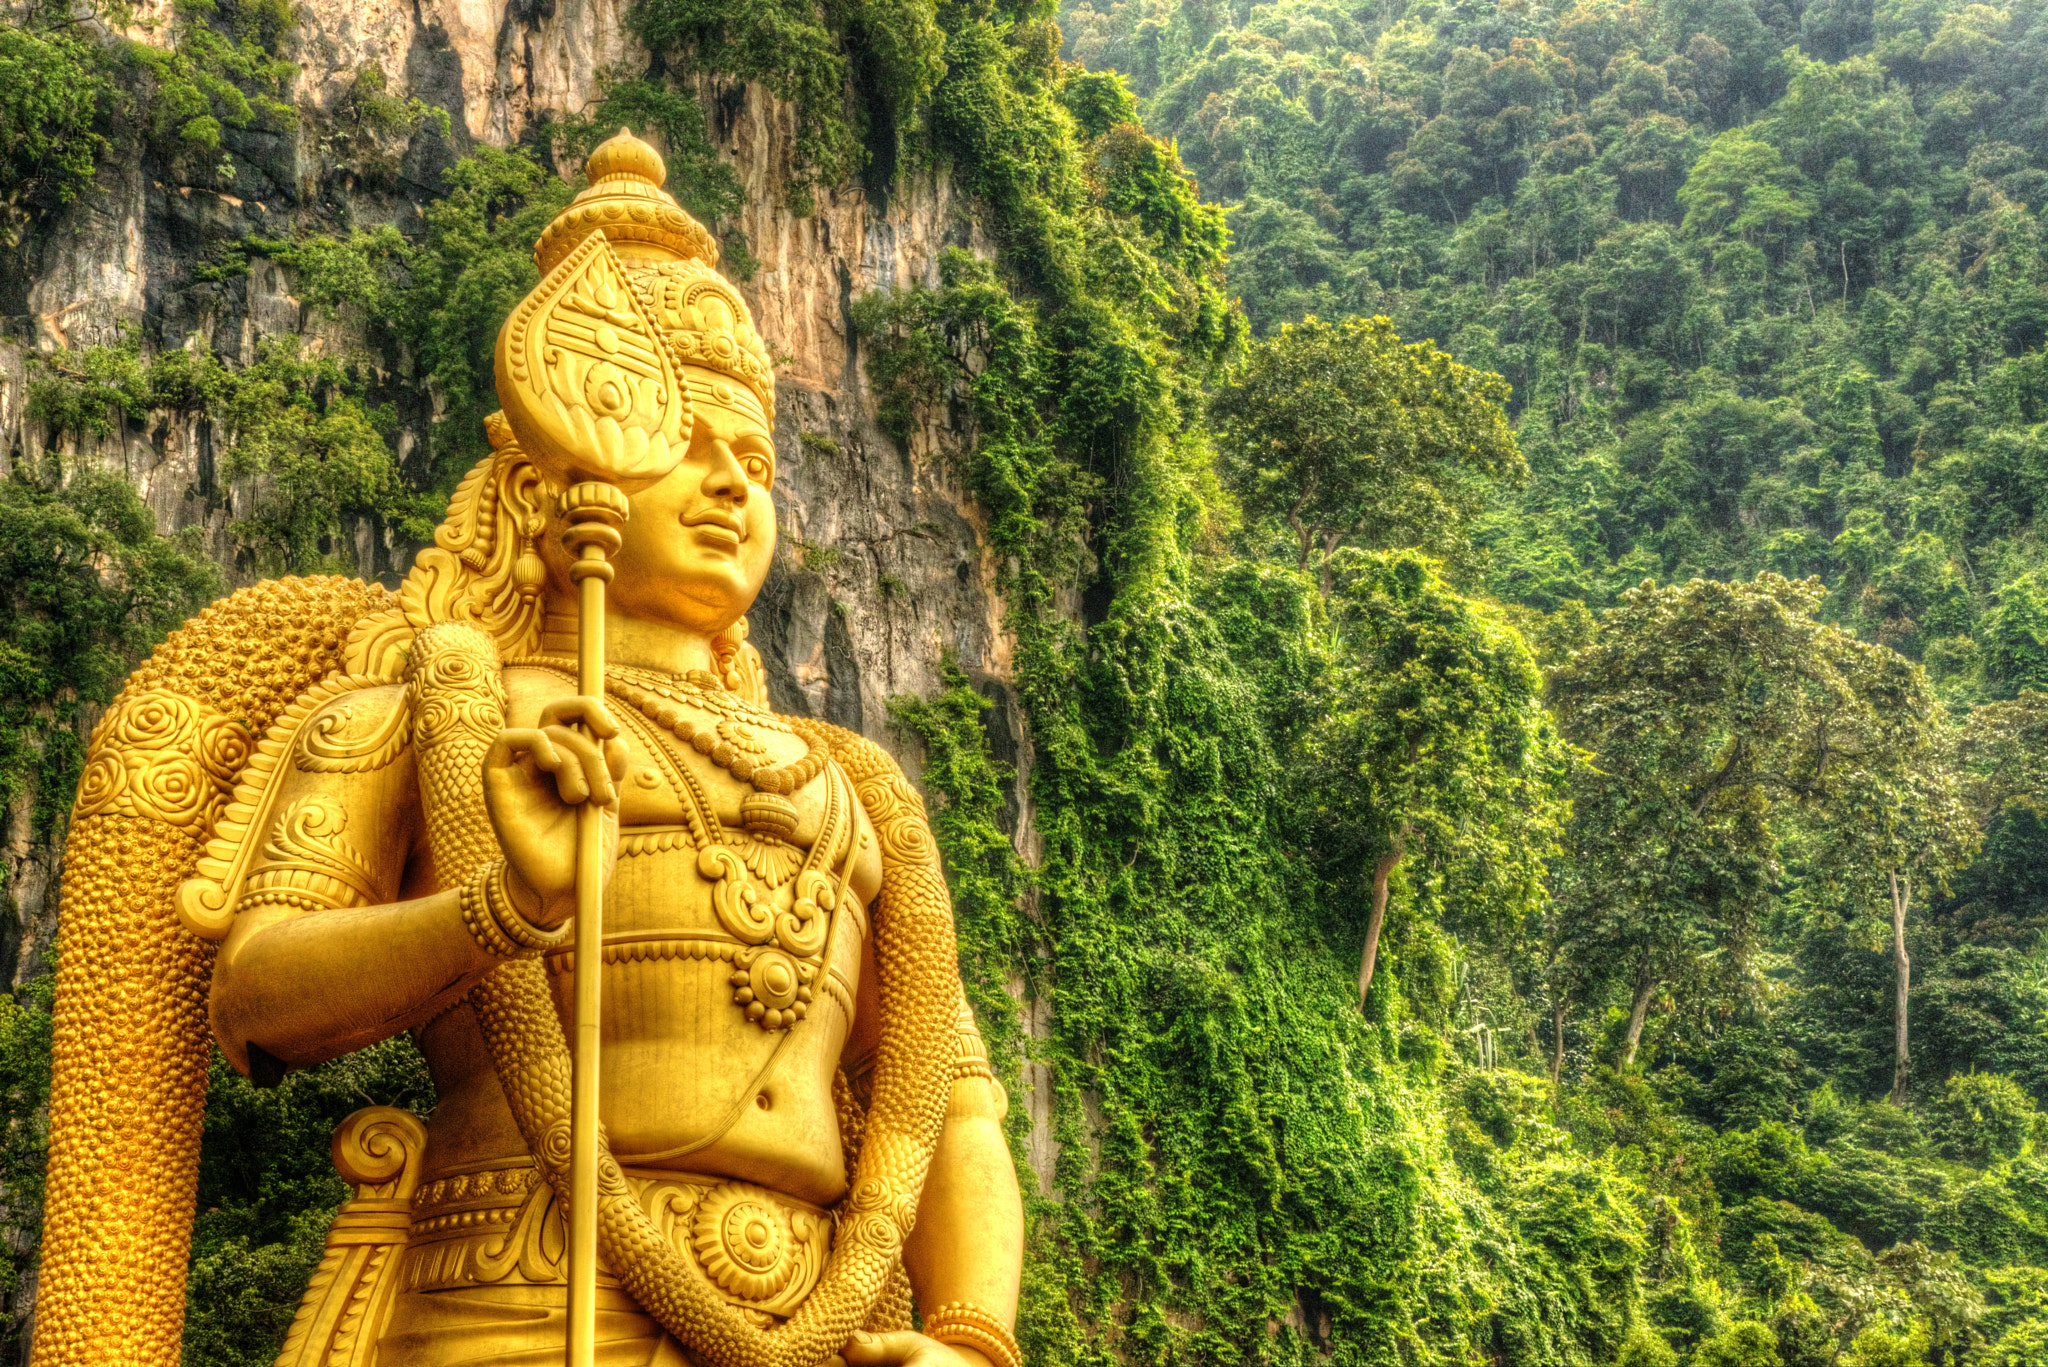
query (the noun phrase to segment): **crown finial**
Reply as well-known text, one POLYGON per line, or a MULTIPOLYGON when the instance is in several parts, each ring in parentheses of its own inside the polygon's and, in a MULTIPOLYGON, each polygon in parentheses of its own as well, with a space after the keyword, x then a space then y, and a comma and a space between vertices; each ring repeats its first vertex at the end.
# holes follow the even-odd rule
POLYGON ((589 183, 541 235, 534 252, 544 280, 592 236, 601 234, 666 345, 694 402, 758 408, 761 420, 772 428, 775 414, 773 360, 740 293, 716 271, 719 254, 715 239, 662 188, 666 166, 656 150, 625 127, 591 151, 584 166, 589 183))
POLYGON ((618 133, 594 149, 586 162, 586 173, 591 184, 617 179, 635 180, 658 189, 665 183, 666 171, 664 160, 651 145, 634 136, 629 127, 621 127, 618 133))
POLYGON ((535 259, 544 276, 591 234, 601 228, 621 256, 631 260, 665 261, 698 260, 715 266, 719 252, 711 235, 662 188, 666 168, 659 152, 625 128, 592 151, 584 166, 590 183, 544 232, 535 247, 535 259))

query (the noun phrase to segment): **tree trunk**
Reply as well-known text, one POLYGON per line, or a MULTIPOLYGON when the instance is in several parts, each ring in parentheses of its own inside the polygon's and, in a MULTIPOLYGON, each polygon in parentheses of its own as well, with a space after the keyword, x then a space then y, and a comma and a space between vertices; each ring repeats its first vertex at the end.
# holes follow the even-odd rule
POLYGON ((1309 566, 1309 561, 1313 542, 1311 530, 1302 520, 1297 509, 1289 512, 1288 520, 1297 537, 1299 554, 1298 569, 1305 574, 1309 566))
POLYGON ((1552 1008, 1553 1026, 1553 1042, 1550 1074, 1554 1096, 1559 1089, 1564 1048, 1564 1031, 1566 1012, 1566 1002, 1560 997, 1554 999, 1552 1008))
POLYGON ((1895 1075, 1890 1100, 1894 1106, 1905 1106, 1911 1066, 1909 1047, 1908 1011, 1910 988, 1910 962, 1904 938, 1905 922, 1910 900, 1910 878, 1891 871, 1888 875, 1892 902, 1893 952, 1896 980, 1895 1005, 1895 1075))
POLYGON ((1332 559, 1335 551, 1342 539, 1342 533, 1325 531, 1322 537, 1323 544, 1322 551, 1320 579, 1321 594, 1326 604, 1334 591, 1332 559))
POLYGON ((1646 1020, 1648 1008, 1658 983, 1657 977, 1652 971, 1652 959, 1649 951, 1645 950, 1639 969, 1635 986, 1631 1014, 1628 1023, 1624 1067, 1632 1067, 1635 1062, 1646 1020))
POLYGON ((1405 829, 1395 835, 1391 849, 1374 867, 1372 889, 1372 905, 1362 949, 1358 985, 1358 1006, 1363 1013, 1374 972, 1378 942, 1383 926, 1391 875, 1405 856, 1405 829))

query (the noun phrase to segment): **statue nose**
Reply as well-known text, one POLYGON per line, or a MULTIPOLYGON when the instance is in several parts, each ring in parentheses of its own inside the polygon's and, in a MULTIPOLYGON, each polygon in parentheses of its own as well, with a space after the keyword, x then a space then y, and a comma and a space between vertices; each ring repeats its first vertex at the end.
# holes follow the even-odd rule
POLYGON ((704 491, 708 496, 731 499, 736 505, 744 505, 748 496, 748 482, 745 472, 734 455, 728 443, 715 440, 711 445, 711 467, 706 477, 704 491))

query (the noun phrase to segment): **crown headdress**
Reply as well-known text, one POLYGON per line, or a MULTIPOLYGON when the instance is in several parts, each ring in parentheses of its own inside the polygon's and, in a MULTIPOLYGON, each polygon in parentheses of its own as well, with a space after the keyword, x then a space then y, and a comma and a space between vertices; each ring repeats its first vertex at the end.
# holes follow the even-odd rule
POLYGON ((758 405, 765 426, 774 422, 774 383, 771 358, 742 297, 715 269, 719 254, 715 240, 664 188, 665 164, 655 149, 624 129, 595 149, 585 164, 590 185, 548 226, 535 246, 535 260, 544 277, 600 229, 678 367, 697 367, 721 378, 710 379, 681 370, 694 401, 711 400, 744 409, 758 405))

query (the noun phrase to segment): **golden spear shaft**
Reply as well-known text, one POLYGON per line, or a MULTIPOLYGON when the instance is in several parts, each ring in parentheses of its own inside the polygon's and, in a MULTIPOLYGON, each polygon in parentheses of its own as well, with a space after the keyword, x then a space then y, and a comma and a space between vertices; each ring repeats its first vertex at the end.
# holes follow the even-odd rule
MULTIPOLYGON (((573 992, 571 1154, 569 1213, 566 1367, 593 1367, 595 1346, 603 893, 604 889, 603 810, 588 800, 578 810, 573 992)), ((564 541, 573 556, 569 573, 579 592, 578 692, 601 700, 605 690, 605 593, 614 571, 609 559, 621 546, 620 528, 630 511, 626 495, 615 484, 584 480, 563 494, 564 541)))
MULTIPOLYGON (((544 278, 514 310, 500 330, 495 357, 497 385, 506 418, 527 457, 562 492, 559 507, 579 611, 578 691, 599 700, 605 693, 605 599, 633 493, 649 488, 672 472, 688 451, 691 417, 687 390, 676 373, 664 336, 639 301, 603 230, 598 228, 548 268, 544 250, 536 250, 544 278)), ((593 1367, 598 1233, 602 920, 605 873, 603 809, 586 800, 577 819, 570 1136, 567 1367, 593 1367)), ((643 150, 658 183, 660 159, 624 131, 608 144, 610 164, 643 150)), ((593 168, 593 194, 617 177, 593 168)), ((591 168, 607 160, 594 152, 591 168)))

